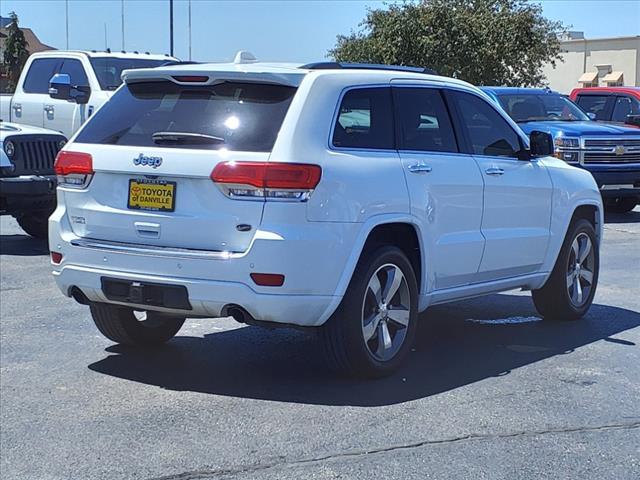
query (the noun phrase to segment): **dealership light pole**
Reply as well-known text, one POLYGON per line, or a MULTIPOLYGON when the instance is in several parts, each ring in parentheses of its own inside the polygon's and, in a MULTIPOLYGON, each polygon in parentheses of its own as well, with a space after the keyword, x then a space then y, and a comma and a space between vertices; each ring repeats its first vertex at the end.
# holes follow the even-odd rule
POLYGON ((69 16, 68 9, 68 0, 65 0, 65 17, 66 37, 66 48, 68 51, 69 47, 69 27, 68 14, 69 16))
POLYGON ((170 14, 170 55, 173 56, 174 54, 174 47, 173 26, 173 0, 169 0, 170 14))
POLYGON ((188 0, 188 58, 190 62, 192 59, 192 53, 191 32, 191 0, 188 0))
POLYGON ((121 50, 124 51, 125 49, 125 23, 124 4, 124 0, 121 0, 121 42, 122 46, 121 50))

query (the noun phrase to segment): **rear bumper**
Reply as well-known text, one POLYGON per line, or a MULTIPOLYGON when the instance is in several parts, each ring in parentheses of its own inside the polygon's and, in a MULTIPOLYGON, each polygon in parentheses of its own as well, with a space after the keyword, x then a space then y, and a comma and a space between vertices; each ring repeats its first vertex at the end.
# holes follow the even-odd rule
POLYGON ((242 306, 255 320, 301 326, 317 326, 322 324, 332 312, 326 313, 333 300, 333 296, 265 294, 256 293, 249 285, 235 282, 204 280, 138 274, 113 270, 82 267, 75 265, 67 265, 53 271, 53 275, 58 286, 68 297, 73 287, 79 288, 89 301, 136 306, 143 310, 151 309, 191 317, 218 317, 222 315, 224 307, 235 305, 242 306), (101 281, 103 277, 116 278, 134 281, 180 286, 187 288, 191 309, 187 310, 157 307, 150 307, 146 305, 113 301, 108 299, 102 289, 101 281))
POLYGON ((39 210, 51 209, 55 204, 56 176, 44 176, 28 175, 30 176, 8 177, 0 178, 0 213, 16 214, 39 210))
POLYGON ((73 234, 63 206, 59 206, 51 217, 49 225, 49 246, 63 255, 61 264, 52 266, 55 280, 63 294, 70 296, 75 286, 91 301, 136 306, 143 310, 157 310, 192 317, 217 317, 226 313, 225 307, 239 306, 246 310, 255 320, 301 326, 319 326, 328 319, 340 300, 335 293, 350 252, 344 245, 354 245, 359 224, 338 224, 333 228, 326 224, 289 225, 271 226, 268 232, 261 229, 257 232, 249 250, 241 254, 228 254, 155 248, 141 245, 128 249, 126 245, 82 239, 73 234), (108 299, 101 282, 104 277, 135 282, 179 286, 187 289, 190 308, 185 310, 120 302, 108 299), (286 276, 283 287, 262 287, 254 284, 250 278, 251 272, 262 273, 278 273, 286 276))

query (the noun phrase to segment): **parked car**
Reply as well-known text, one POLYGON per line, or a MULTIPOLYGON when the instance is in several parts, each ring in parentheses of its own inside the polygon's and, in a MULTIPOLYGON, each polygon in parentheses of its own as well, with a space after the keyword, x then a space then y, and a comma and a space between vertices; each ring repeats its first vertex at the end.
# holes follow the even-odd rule
POLYGON ((107 100, 121 83, 120 77, 123 70, 131 68, 149 68, 178 61, 170 56, 120 52, 70 51, 51 50, 32 54, 27 61, 20 77, 14 95, 0 94, 0 118, 6 122, 11 122, 59 131, 69 139, 85 120, 107 100), (57 98, 50 96, 50 81, 55 74, 66 77, 68 91, 73 86, 74 99, 57 98))
POLYGON ((43 129, 4 122, 0 122, 0 215, 13 215, 25 232, 37 238, 47 239, 47 230, 48 218, 55 208, 56 198, 56 184, 54 170, 54 160, 58 152, 66 142, 66 138, 59 133, 43 129))
POLYGON ((570 95, 571 100, 578 104, 581 108, 593 116, 594 120, 609 122, 625 123, 635 126, 640 126, 640 87, 591 87, 587 88, 577 88, 572 91, 570 95))
POLYGON ((62 293, 89 307, 96 326, 107 338, 123 344, 144 345, 163 343, 178 333, 186 317, 229 317, 255 325, 309 327, 319 332, 332 367, 352 375, 377 376, 390 373, 405 359, 414 339, 419 313, 431 305, 517 288, 533 291, 534 304, 546 319, 580 319, 589 308, 596 288, 603 217, 600 194, 591 174, 552 157, 552 138, 544 132, 531 132, 531 141, 485 93, 462 81, 426 74, 420 69, 326 63, 304 65, 244 63, 178 66, 125 72, 125 85, 95 114, 57 157, 59 204, 49 223, 53 275, 62 293))
POLYGON ((546 89, 495 87, 483 87, 484 91, 500 104, 526 134, 535 130, 547 132, 554 137, 555 156, 574 166, 588 170, 594 177, 601 191, 606 207, 613 212, 629 212, 640 202, 640 129, 621 125, 607 124, 594 121, 579 107, 565 97, 553 91, 546 89))

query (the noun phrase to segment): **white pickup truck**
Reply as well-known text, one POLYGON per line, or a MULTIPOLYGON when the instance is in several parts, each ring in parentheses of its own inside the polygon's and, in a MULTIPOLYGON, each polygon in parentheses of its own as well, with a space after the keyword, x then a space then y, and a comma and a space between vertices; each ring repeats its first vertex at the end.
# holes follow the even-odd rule
POLYGON ((4 121, 44 128, 60 132, 69 139, 89 116, 108 99, 121 83, 121 74, 123 70, 137 68, 150 68, 175 63, 178 59, 165 55, 155 55, 135 52, 59 51, 54 50, 34 54, 30 56, 20 77, 14 95, 0 95, 0 119, 4 121), (73 90, 82 94, 74 95, 72 99, 54 98, 50 94, 50 81, 55 74, 68 80, 73 90))

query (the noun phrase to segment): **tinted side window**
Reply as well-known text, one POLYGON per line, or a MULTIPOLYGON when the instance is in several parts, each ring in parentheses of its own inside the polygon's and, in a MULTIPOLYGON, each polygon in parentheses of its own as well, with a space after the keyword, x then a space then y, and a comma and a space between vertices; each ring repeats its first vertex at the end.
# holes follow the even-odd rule
POLYGON ((395 101, 399 130, 399 148, 410 150, 454 152, 458 151, 456 141, 448 112, 441 94, 439 90, 427 88, 394 88, 395 101))
POLYGON ((581 95, 577 97, 577 102, 580 107, 587 112, 595 114, 595 119, 603 121, 608 120, 607 109, 606 109, 608 97, 603 95, 581 95))
POLYGON ((613 111, 612 120, 616 122, 625 122, 627 119, 627 115, 634 114, 640 114, 640 103, 637 99, 633 99, 629 97, 617 97, 614 109, 613 111))
POLYGON ((337 147, 383 149, 394 149, 393 118, 391 96, 391 88, 384 87, 382 88, 372 88, 354 89, 347 92, 342 100, 332 138, 333 145, 337 147))
POLYGON ((479 155, 516 157, 517 152, 521 149, 519 136, 500 114, 484 100, 474 95, 460 92, 452 92, 462 122, 461 126, 469 144, 466 152, 479 155))
POLYGON ((62 60, 55 58, 41 58, 33 61, 30 67, 24 82, 23 89, 26 93, 34 93, 47 94, 51 77, 56 73, 62 60))
POLYGON ((88 86, 89 84, 84 68, 80 60, 74 59, 65 59, 63 63, 59 73, 68 74, 70 77, 71 84, 75 86, 88 86))

